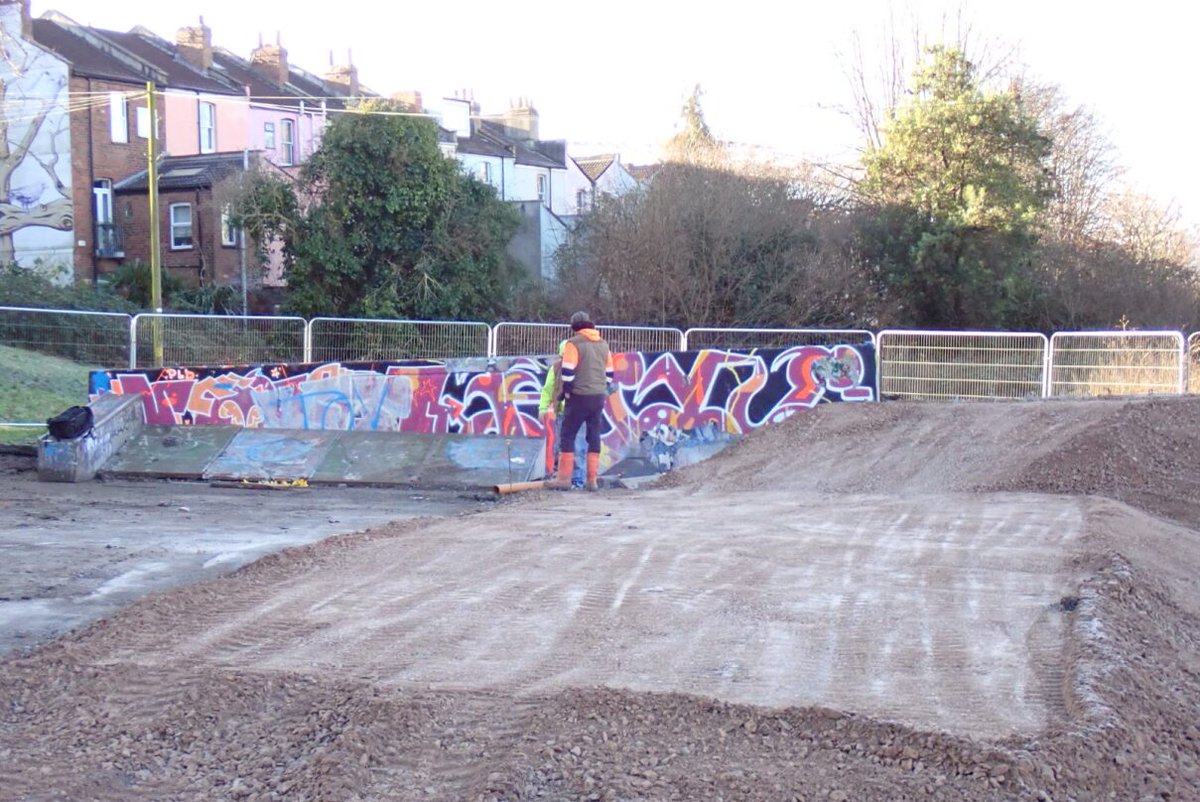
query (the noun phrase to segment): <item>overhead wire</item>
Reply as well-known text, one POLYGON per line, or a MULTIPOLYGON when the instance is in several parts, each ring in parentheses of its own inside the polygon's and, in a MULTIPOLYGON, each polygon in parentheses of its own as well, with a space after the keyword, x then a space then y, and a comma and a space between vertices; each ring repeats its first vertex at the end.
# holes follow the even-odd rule
POLYGON ((30 122, 44 117, 50 113, 55 111, 73 114, 107 106, 110 102, 107 97, 103 99, 95 98, 76 100, 68 99, 66 103, 54 101, 47 103, 45 98, 26 97, 17 99, 6 98, 0 107, 4 114, 4 121, 10 125, 15 123, 30 122), (22 109, 21 113, 14 115, 9 114, 9 108, 16 107, 22 109), (31 106, 35 108, 29 110, 25 109, 31 106))
MULTIPOLYGON (((245 95, 202 93, 171 88, 166 88, 157 92, 162 96, 201 98, 207 102, 239 104, 251 103, 276 111, 285 112, 296 111, 292 103, 313 103, 312 113, 325 115, 356 114, 375 116, 424 118, 434 120, 440 119, 441 115, 427 111, 400 111, 380 109, 343 108, 328 105, 328 100, 344 104, 359 101, 388 101, 384 97, 369 95, 344 96, 340 95, 245 95), (287 101, 290 105, 280 105, 277 101, 287 101)), ((146 89, 124 90, 67 91, 66 102, 53 102, 47 110, 75 114, 109 106, 113 95, 121 95, 129 102, 145 101, 147 97, 146 89)), ((33 121, 45 115, 42 105, 47 99, 34 96, 15 97, 9 96, 0 101, 0 111, 5 112, 5 120, 9 125, 33 121), (7 112, 15 108, 22 112, 14 116, 7 112)), ((634 151, 661 148, 663 141, 637 143, 626 141, 571 140, 573 145, 619 151, 626 149, 634 151)), ((764 151, 778 157, 807 158, 802 155, 774 146, 756 143, 729 141, 727 145, 764 151)), ((493 119, 502 115, 470 114, 470 120, 493 119)))

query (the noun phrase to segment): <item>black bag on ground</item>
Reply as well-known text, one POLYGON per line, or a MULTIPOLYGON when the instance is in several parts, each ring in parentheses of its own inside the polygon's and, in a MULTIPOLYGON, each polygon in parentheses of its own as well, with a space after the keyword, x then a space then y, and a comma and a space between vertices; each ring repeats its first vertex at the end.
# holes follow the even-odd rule
POLYGON ((58 415, 47 420, 47 426, 51 435, 57 439, 62 440, 75 439, 86 435, 92 431, 94 421, 92 409, 87 406, 72 406, 58 415))

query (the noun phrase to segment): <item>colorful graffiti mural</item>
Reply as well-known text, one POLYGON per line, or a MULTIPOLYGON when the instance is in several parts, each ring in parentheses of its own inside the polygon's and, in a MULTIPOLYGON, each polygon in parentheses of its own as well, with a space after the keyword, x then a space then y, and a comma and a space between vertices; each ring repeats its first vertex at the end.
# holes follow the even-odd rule
MULTIPOLYGON (((549 366, 545 360, 519 357, 489 367, 429 361, 99 371, 92 374, 92 393, 141 394, 147 424, 212 425, 318 430, 366 430, 540 437, 545 435, 537 414, 540 390, 549 366)), ((800 410, 831 401, 870 401, 876 399, 873 346, 862 344, 740 351, 706 350, 692 352, 624 353, 614 356, 616 391, 606 405, 603 466, 610 467, 622 461, 637 461, 658 472, 703 458, 726 442, 759 427, 780 422, 800 410)))
POLYGON ((68 111, 69 64, 25 37, 28 9, 19 2, 0 2, 0 39, 3 43, 3 56, 0 60, 0 264, 45 265, 66 268, 64 272, 50 274, 58 280, 70 280, 74 241, 74 222, 71 181, 70 118, 68 111))

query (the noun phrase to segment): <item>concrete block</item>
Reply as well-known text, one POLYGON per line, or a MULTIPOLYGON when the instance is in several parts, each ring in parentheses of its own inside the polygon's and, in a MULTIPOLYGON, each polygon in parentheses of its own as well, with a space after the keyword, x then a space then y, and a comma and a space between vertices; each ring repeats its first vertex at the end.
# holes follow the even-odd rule
POLYGON ((94 423, 92 432, 88 435, 70 440, 59 440, 47 434, 41 437, 38 444, 38 474, 40 481, 77 482, 91 480, 109 459, 144 425, 144 414, 141 396, 106 393, 94 399, 89 405, 93 412, 94 423))

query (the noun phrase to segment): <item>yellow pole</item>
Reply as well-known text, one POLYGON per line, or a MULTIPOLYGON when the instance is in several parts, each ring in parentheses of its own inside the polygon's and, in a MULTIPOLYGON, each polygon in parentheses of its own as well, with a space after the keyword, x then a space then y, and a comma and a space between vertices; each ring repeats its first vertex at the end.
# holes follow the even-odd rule
MULTIPOLYGON (((160 224, 158 208, 157 133, 156 90, 154 81, 147 81, 147 99, 149 121, 148 152, 148 172, 151 288, 152 304, 156 315, 162 315, 162 294, 160 224)), ((162 322, 160 317, 155 317, 153 323, 154 366, 159 367, 163 366, 163 349, 162 322)))

